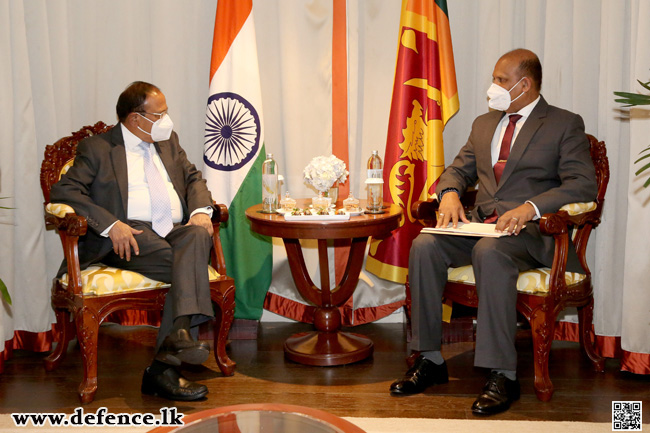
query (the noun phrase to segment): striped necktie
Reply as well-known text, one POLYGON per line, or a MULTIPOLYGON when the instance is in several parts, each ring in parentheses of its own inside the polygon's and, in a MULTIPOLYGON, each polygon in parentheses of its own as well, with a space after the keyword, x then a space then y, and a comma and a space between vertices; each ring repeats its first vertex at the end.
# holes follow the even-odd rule
POLYGON ((150 193, 152 227, 154 231, 162 237, 164 237, 173 229, 170 198, 163 177, 153 161, 153 154, 150 143, 143 142, 139 145, 144 149, 144 169, 150 193))

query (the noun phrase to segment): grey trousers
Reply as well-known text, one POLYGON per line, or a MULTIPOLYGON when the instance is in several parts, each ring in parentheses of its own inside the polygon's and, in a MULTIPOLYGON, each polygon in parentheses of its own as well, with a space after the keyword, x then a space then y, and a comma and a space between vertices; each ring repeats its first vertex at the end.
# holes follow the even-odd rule
POLYGON ((214 316, 210 295, 208 267, 209 257, 212 246, 212 238, 204 227, 176 225, 166 237, 162 238, 153 231, 150 223, 138 221, 129 221, 130 226, 144 232, 135 236, 141 254, 136 256, 132 254, 129 262, 112 252, 101 261, 105 264, 138 272, 150 278, 172 284, 165 301, 156 347, 157 351, 165 337, 169 335, 175 317, 188 315, 192 316, 192 326, 214 316))
POLYGON ((447 269, 471 264, 474 269, 479 300, 476 337, 475 366, 497 369, 516 370, 517 354, 515 350, 517 282, 519 272, 542 266, 552 265, 554 240, 542 236, 536 224, 528 222, 528 227, 518 235, 498 238, 484 238, 421 234, 414 240, 410 251, 409 266, 409 279, 412 301, 411 319, 412 323, 412 333, 411 350, 422 351, 440 350, 442 335, 442 297, 447 278, 447 269))

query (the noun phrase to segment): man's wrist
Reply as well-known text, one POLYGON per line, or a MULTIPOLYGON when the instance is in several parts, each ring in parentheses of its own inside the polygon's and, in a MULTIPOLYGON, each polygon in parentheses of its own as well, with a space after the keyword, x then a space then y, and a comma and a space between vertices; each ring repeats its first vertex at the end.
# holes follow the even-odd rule
POLYGON ((438 197, 438 201, 440 202, 445 194, 449 192, 455 192, 460 198, 460 193, 458 189, 457 188, 449 187, 451 188, 447 188, 443 189, 438 197))
POLYGON ((534 214, 531 220, 535 221, 541 218, 541 216, 539 210, 535 204, 532 201, 528 200, 524 203, 531 205, 534 211, 534 214))
POLYGON ((205 214, 210 218, 212 218, 213 210, 211 207, 204 207, 202 208, 198 208, 193 211, 190 216, 190 218, 199 213, 205 214))
POLYGON ((110 231, 113 227, 118 221, 116 219, 116 221, 106 228, 100 235, 100 236, 108 238, 109 236, 110 231))

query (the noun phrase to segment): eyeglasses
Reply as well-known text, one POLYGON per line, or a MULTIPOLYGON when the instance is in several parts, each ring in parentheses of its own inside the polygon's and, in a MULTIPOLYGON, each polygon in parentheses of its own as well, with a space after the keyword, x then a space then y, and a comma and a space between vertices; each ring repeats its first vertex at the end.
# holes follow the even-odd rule
POLYGON ((151 113, 143 111, 138 111, 137 113, 147 114, 149 115, 158 116, 158 119, 161 119, 164 115, 168 114, 168 113, 167 109, 166 111, 159 113, 151 113))

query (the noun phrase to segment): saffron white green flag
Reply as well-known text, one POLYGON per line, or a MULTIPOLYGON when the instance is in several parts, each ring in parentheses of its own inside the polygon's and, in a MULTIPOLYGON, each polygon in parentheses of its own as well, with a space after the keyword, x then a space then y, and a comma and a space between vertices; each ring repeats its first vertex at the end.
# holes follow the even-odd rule
POLYGON ((235 317, 243 319, 259 319, 262 315, 264 299, 271 281, 272 261, 272 246, 270 238, 258 235, 250 230, 250 224, 245 215, 246 208, 262 202, 261 181, 261 166, 265 156, 263 129, 262 104, 254 23, 253 19, 252 0, 218 0, 211 61, 209 97, 207 102, 204 159, 204 176, 215 201, 226 204, 229 210, 229 221, 222 226, 222 239, 228 275, 235 279, 236 295, 235 317))

